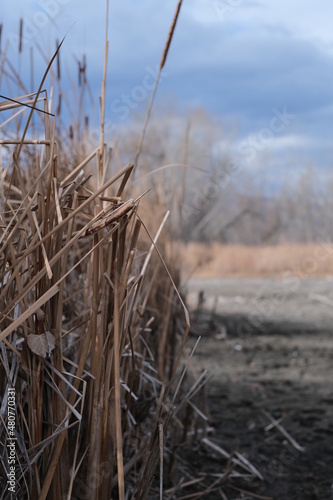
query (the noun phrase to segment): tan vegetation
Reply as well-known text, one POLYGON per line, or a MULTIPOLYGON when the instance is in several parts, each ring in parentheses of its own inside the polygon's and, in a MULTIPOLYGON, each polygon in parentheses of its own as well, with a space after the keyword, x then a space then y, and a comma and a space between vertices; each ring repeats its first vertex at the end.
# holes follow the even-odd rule
POLYGON ((301 244, 290 244, 290 243, 267 246, 225 245, 219 243, 203 244, 191 242, 183 246, 182 250, 183 268, 183 275, 205 278, 222 277, 282 277, 288 274, 304 277, 333 275, 333 245, 324 241, 318 241, 317 243, 301 244))
MULTIPOLYGON (((189 244, 180 248, 180 238, 210 218, 210 207, 221 188, 209 200, 195 191, 185 190, 190 176, 193 185, 204 173, 209 188, 212 182, 208 170, 200 167, 208 144, 198 141, 189 125, 178 148, 164 147, 180 159, 161 157, 168 165, 161 166, 158 148, 167 134, 153 129, 153 139, 147 141, 146 131, 158 82, 158 77, 141 133, 130 147, 131 162, 122 162, 121 148, 111 148, 106 144, 104 113, 106 87, 104 77, 100 106, 101 118, 98 141, 89 141, 89 128, 84 109, 80 109, 78 122, 70 124, 68 136, 60 113, 62 92, 60 83, 59 46, 48 66, 37 92, 29 93, 3 53, 4 75, 20 89, 19 97, 12 96, 0 103, 1 124, 0 187, 0 437, 1 454, 0 487, 5 492, 6 485, 10 429, 6 412, 9 390, 15 389, 16 406, 15 419, 17 498, 45 499, 164 498, 207 498, 231 478, 247 480, 262 477, 245 456, 229 453, 207 436, 208 422, 204 388, 208 378, 207 369, 198 375, 194 366, 188 369, 192 354, 184 348, 190 326, 189 316, 180 291, 181 276, 244 276, 281 274, 285 272, 325 274, 330 273, 332 246, 298 246, 256 247, 189 244), (189 473, 180 456, 181 446, 192 456, 191 444, 195 439, 225 459, 225 470, 214 476, 198 471, 189 473), (58 64, 58 115, 56 121, 44 84, 55 60, 58 64), (169 208, 173 208, 172 223, 168 225, 169 208), (192 207, 193 199, 203 203, 192 207)), ((162 71, 180 8, 180 0, 160 64, 162 71)), ((82 97, 86 89, 83 81, 78 92, 82 97)), ((268 226, 276 227, 273 216, 268 226)))
MULTIPOLYGON (((77 121, 65 126, 60 113, 62 90, 60 82, 59 53, 62 41, 49 63, 37 91, 30 93, 4 53, 0 76, 15 82, 20 94, 7 96, 0 103, 1 126, 0 157, 0 498, 37 499, 118 499, 206 498, 232 478, 261 478, 255 468, 239 452, 237 458, 207 437, 208 421, 204 388, 209 378, 207 369, 198 374, 190 362, 194 351, 184 349, 190 326, 189 315, 180 292, 180 255, 177 239, 181 232, 176 224, 167 224, 173 189, 166 189, 162 173, 155 182, 147 183, 145 162, 139 165, 158 78, 139 140, 130 154, 134 161, 121 162, 118 148, 111 149, 106 142, 104 117, 105 78, 100 103, 101 118, 97 141, 89 141, 89 126, 84 107, 79 110, 77 121), (225 469, 217 476, 197 470, 189 472, 185 455, 193 456, 193 445, 206 446, 223 457, 225 469), (52 104, 44 87, 55 60, 59 71, 53 79, 58 91, 57 118, 52 112, 52 104), (14 485, 8 490, 8 476, 14 485)), ((164 65, 181 4, 180 0, 161 60, 160 72, 164 65)), ((181 215, 183 182, 176 192, 177 210, 181 215)), ((76 94, 83 96, 85 89, 85 76, 76 94)))
MULTIPOLYGON (((8 442, 14 447, 15 498, 51 499, 70 498, 127 498, 130 494, 141 500, 149 495, 158 463, 160 467, 160 480, 153 487, 153 496, 163 496, 164 447, 168 429, 175 443, 186 437, 193 410, 186 408, 196 391, 180 398, 181 380, 179 368, 189 327, 189 317, 178 290, 177 266, 167 267, 158 247, 168 214, 165 207, 158 210, 164 215, 157 222, 158 214, 154 213, 154 234, 150 234, 138 212, 140 197, 133 196, 129 184, 139 158, 144 135, 143 131, 134 162, 118 168, 110 164, 111 152, 104 140, 105 80, 102 87, 100 140, 96 150, 85 153, 83 148, 67 146, 61 133, 57 134, 56 122, 47 95, 42 89, 52 63, 59 54, 60 44, 49 64, 37 92, 29 94, 20 81, 22 94, 0 102, 8 134, 1 140, 0 215, 0 379, 1 413, 0 437, 1 455, 0 484, 5 498, 10 496, 6 479, 9 472, 8 442), (15 426, 7 413, 8 394, 15 390, 15 426), (180 424, 183 410, 187 416, 187 426, 180 424)), ((180 6, 180 2, 161 62, 162 70, 180 6)), ((201 389, 205 381, 205 375, 196 383, 196 390, 201 389)), ((85 129, 82 136, 77 137, 77 144, 84 144, 85 129)), ((4 56, 3 67, 8 66, 4 56)))

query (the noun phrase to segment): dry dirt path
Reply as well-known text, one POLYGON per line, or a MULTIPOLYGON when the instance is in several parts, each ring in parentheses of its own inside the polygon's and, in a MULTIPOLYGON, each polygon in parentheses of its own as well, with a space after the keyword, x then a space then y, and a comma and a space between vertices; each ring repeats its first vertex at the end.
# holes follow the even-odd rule
MULTIPOLYGON (((211 423, 215 430, 215 438, 230 451, 235 450, 245 454, 263 476, 264 480, 251 485, 242 484, 257 495, 266 496, 279 500, 333 500, 333 279, 322 280, 311 279, 290 281, 216 279, 207 281, 193 280, 189 283, 188 302, 195 310, 199 291, 204 291, 205 300, 201 311, 193 314, 192 340, 202 333, 202 339, 196 352, 195 365, 197 369, 208 368, 214 375, 207 388, 211 423), (275 427, 267 427, 270 423, 268 414, 281 421, 281 425, 299 445, 299 449, 275 427)), ((219 459, 207 453, 205 467, 215 472, 219 467, 219 459)), ((248 498, 227 488, 222 490, 228 499, 248 498)), ((221 493, 217 492, 208 498, 221 498, 221 493)))

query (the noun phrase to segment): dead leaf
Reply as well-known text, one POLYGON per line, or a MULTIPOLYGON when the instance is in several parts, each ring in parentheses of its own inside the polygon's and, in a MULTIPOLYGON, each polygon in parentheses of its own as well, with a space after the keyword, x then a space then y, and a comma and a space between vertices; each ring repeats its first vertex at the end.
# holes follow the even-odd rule
POLYGON ((55 336, 50 332, 48 331, 40 335, 33 334, 29 334, 27 338, 27 342, 32 352, 46 359, 46 355, 50 356, 55 346, 55 336))

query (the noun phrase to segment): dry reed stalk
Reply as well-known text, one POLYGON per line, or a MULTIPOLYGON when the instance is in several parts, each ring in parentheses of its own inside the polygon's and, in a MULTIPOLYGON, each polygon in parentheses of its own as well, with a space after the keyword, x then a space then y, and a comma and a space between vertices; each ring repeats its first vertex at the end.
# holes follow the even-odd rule
POLYGON ((168 52, 170 47, 177 21, 179 16, 182 0, 179 0, 170 29, 164 49, 162 55, 159 67, 159 71, 157 76, 152 94, 148 107, 142 131, 137 148, 134 163, 135 169, 138 163, 142 148, 144 139, 155 97, 156 93, 159 83, 161 73, 165 64, 168 52))
POLYGON ((282 243, 274 245, 252 246, 230 244, 228 245, 215 242, 208 245, 192 242, 184 245, 181 251, 183 261, 184 277, 189 275, 204 279, 217 276, 254 277, 282 277, 295 276, 300 278, 304 277, 333 275, 333 265, 330 256, 333 248, 331 244, 320 242, 307 244, 299 243, 282 243), (316 260, 316 265, 309 270, 307 266, 309 259, 316 260), (315 257, 320 253, 324 254, 322 258, 315 257))
MULTIPOLYGON (((17 450, 19 497, 57 500, 61 498, 127 498, 131 495, 143 499, 155 494, 154 477, 159 462, 158 494, 162 499, 164 478, 169 466, 165 446, 167 432, 172 436, 173 447, 183 435, 187 440, 193 413, 206 424, 207 418, 196 400, 207 378, 206 374, 199 376, 180 403, 180 389, 188 369, 188 362, 179 378, 181 361, 190 323, 189 315, 178 288, 178 268, 173 272, 159 249, 167 246, 161 235, 166 231, 167 211, 164 206, 159 220, 155 215, 156 233, 151 235, 138 213, 140 196, 126 197, 126 190, 139 157, 158 81, 150 103, 134 165, 128 164, 106 179, 110 156, 104 143, 104 116, 107 55, 107 28, 101 104, 101 141, 96 149, 71 160, 72 170, 64 167, 60 160, 66 154, 63 138, 58 136, 54 116, 51 112, 47 92, 41 96, 44 82, 54 60, 59 64, 57 74, 60 81, 59 44, 47 68, 37 92, 7 99, 0 106, 0 110, 14 113, 6 122, 6 127, 29 111, 25 127, 12 139, 6 138, 0 143, 11 152, 0 177, 0 370, 1 410, 0 443, 6 443, 8 430, 5 414, 7 387, 17 387, 17 433, 20 446, 17 450), (91 160, 96 160, 97 188, 93 187, 84 171, 91 160), (32 117, 43 132, 43 137, 36 136, 32 117), (189 409, 190 418, 184 424, 183 413, 189 409), (149 244, 144 244, 143 232, 147 235, 149 244), (43 101, 43 110, 35 107, 43 101)), ((179 1, 160 65, 161 72, 166 59, 181 5, 179 1)))
MULTIPOLYGON (((88 490, 92 499, 110 495, 117 479, 119 498, 125 498, 125 475, 151 446, 151 457, 136 490, 148 492, 164 442, 161 438, 170 424, 170 411, 164 416, 167 401, 165 396, 157 417, 150 444, 143 438, 141 447, 131 460, 122 437, 125 432, 127 444, 132 431, 122 416, 125 400, 127 416, 132 413, 131 407, 138 398, 135 377, 137 371, 136 356, 144 356, 145 346, 140 337, 142 309, 140 304, 148 304, 148 294, 159 286, 158 282, 141 287, 150 272, 150 261, 165 221, 161 224, 141 269, 133 276, 133 264, 142 223, 136 216, 137 200, 122 201, 121 196, 133 167, 128 165, 88 196, 82 196, 81 183, 66 186, 57 176, 55 165, 57 150, 54 129, 47 111, 44 121, 44 154, 37 156, 28 181, 16 158, 11 171, 7 168, 3 179, 4 203, 14 200, 8 213, 3 213, 2 245, 0 262, 1 340, 6 340, 11 357, 20 359, 28 381, 26 398, 22 398, 22 407, 27 416, 24 422, 21 439, 28 444, 24 456, 20 457, 23 480, 32 469, 35 476, 31 493, 39 498, 58 498, 81 487, 88 490), (106 479, 101 483, 96 474, 109 455, 111 459, 106 479), (68 283, 83 280, 84 285, 73 295, 68 289, 68 283), (83 312, 75 319, 75 296, 84 301, 83 312), (103 195, 109 187, 114 187, 115 196, 107 198, 103 195), (54 344, 46 344, 45 351, 41 350, 41 341, 54 338, 54 344), (63 354, 75 345, 72 360, 63 354), (124 383, 131 388, 129 398, 124 397, 124 383), (133 363, 124 363, 126 352, 130 352, 133 363), (15 342, 17 336, 23 340, 18 351, 15 342), (72 305, 73 311, 68 310, 68 300, 72 305), (66 325, 74 322, 74 327, 68 329, 66 325), (28 341, 33 334, 35 344, 28 341), (85 484, 84 477, 93 479, 85 484), (135 341, 130 334, 131 329, 135 334, 135 341), (132 339, 127 351, 128 338, 132 339)), ((169 315, 164 320, 163 332, 168 332, 169 315)), ((18 146, 22 152, 23 144, 21 140, 18 146)), ((166 303, 169 311, 173 301, 166 303)), ((149 388, 145 381, 141 388, 149 388)), ((46 100, 45 111, 49 108, 46 100)))

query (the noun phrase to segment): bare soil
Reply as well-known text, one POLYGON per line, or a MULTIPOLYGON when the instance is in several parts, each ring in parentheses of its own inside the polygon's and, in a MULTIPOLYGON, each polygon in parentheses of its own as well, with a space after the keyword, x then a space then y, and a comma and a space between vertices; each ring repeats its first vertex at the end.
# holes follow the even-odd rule
MULTIPOLYGON (((196 351, 194 364, 197 370, 208 368, 213 375, 206 388, 208 397, 209 423, 213 430, 209 439, 229 452, 240 452, 259 472, 263 479, 232 478, 201 497, 210 499, 271 498, 278 500, 333 500, 333 279, 280 280, 234 279, 194 280, 189 283, 188 301, 194 312, 190 344, 201 334, 202 338, 196 351), (271 424, 270 417, 280 422, 282 430, 271 424), (198 305, 198 292, 204 290, 204 300, 198 305), (239 490, 251 492, 246 494, 239 490)), ((225 459, 201 443, 198 449, 187 456, 195 470, 200 470, 212 477, 220 475, 226 467, 225 459)), ((206 484, 205 480, 196 486, 198 492, 206 484)))

